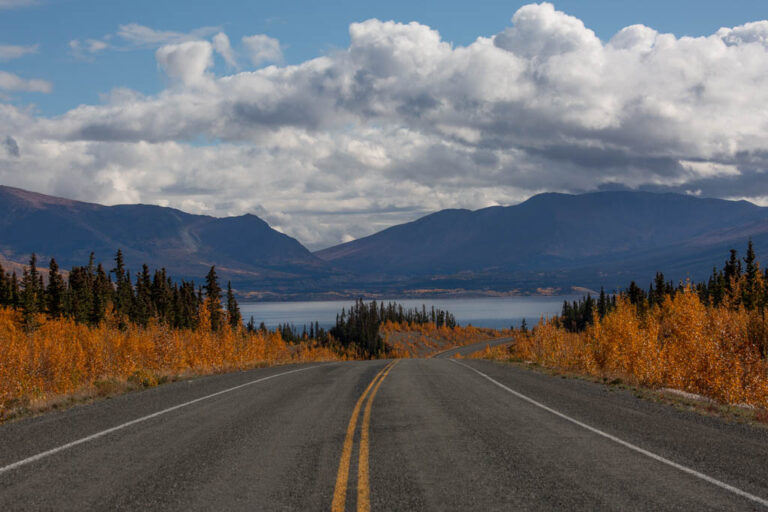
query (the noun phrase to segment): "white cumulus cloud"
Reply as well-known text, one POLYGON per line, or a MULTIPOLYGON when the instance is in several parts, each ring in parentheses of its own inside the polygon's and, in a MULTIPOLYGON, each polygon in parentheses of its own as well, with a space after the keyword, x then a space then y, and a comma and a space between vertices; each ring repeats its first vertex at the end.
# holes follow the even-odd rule
POLYGON ((213 37, 212 41, 213 47, 217 53, 219 53, 230 68, 237 68, 237 60, 234 51, 231 46, 228 36, 224 32, 219 32, 213 37))
MULTIPOLYGON (((765 20, 725 29, 704 37, 676 37, 639 24, 625 27, 604 43, 580 20, 544 3, 521 7, 500 34, 480 35, 468 46, 454 46, 428 25, 372 20, 351 24, 349 47, 294 65, 282 65, 281 43, 264 35, 245 37, 241 45, 257 69, 239 72, 229 38, 217 29, 194 35, 124 25, 121 38, 138 46, 156 47, 157 64, 169 78, 169 88, 149 97, 122 88, 104 96, 103 104, 79 106, 57 117, 36 116, 34 109, 0 102, 0 126, 24 149, 17 158, 0 152, 0 182, 35 189, 45 183, 45 192, 104 202, 151 202, 219 216, 252 212, 313 247, 328 246, 442 208, 511 204, 543 191, 579 192, 617 186, 763 200, 768 194, 768 51, 765 20), (212 58, 215 50, 232 68, 223 76, 213 75, 212 58)), ((0 88, 31 90, 33 82, 0 74, 0 88)))
POLYGON ((187 86, 197 85, 204 80, 206 71, 212 64, 212 45, 205 41, 190 41, 182 43, 163 46, 156 53, 156 58, 159 65, 171 79, 176 80, 187 86))
POLYGON ((250 59, 254 66, 259 66, 263 63, 268 62, 282 62, 283 56, 279 41, 264 34, 256 34, 258 35, 247 36, 242 38, 242 44, 248 52, 250 59))

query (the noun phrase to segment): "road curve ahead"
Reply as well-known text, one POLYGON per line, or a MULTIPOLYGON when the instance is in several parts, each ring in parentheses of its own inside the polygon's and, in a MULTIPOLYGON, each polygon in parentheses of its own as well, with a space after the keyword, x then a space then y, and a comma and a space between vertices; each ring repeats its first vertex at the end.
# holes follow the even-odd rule
POLYGON ((174 383, 92 404, 0 426, 0 510, 582 510, 768 510, 768 430, 736 425, 638 399, 630 393, 583 381, 557 378, 489 361, 439 359, 329 363, 275 367, 174 383))
POLYGON ((486 349, 486 347, 493 347, 510 344, 515 341, 515 337, 504 337, 502 338, 497 338, 466 345, 445 350, 431 356, 435 358, 449 358, 457 355, 462 356, 466 356, 479 351, 486 349))

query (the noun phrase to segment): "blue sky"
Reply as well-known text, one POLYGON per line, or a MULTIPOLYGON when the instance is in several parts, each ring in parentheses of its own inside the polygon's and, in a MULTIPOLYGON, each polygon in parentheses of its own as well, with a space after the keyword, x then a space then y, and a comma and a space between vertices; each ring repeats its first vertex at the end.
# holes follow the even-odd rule
MULTIPOLYGON (((489 36, 502 31, 518 8, 529 2, 499 1, 470 2, 453 0, 431 1, 301 1, 247 0, 214 2, 199 0, 40 0, 36 5, 0 10, 0 44, 38 45, 37 53, 1 64, 1 68, 27 78, 39 78, 52 82, 54 94, 18 94, 15 101, 35 103, 43 114, 55 115, 82 103, 98 103, 100 95, 115 87, 128 87, 150 95, 163 89, 163 76, 154 66, 154 47, 134 48, 114 37, 120 25, 135 23, 155 29, 187 33, 203 27, 219 27, 234 41, 251 34, 266 34, 281 41, 285 64, 296 64, 349 44, 348 27, 350 23, 371 18, 404 22, 417 21, 438 30, 444 39, 458 45, 470 44, 479 35, 489 36), (73 40, 102 39, 107 35, 123 50, 105 51, 86 59, 74 57, 68 43, 73 40)), ((628 0, 560 0, 555 7, 579 18, 604 41, 626 26, 641 23, 663 32, 694 36, 710 34, 724 26, 733 26, 768 17, 768 6, 756 0, 665 0, 632 1, 628 0)), ((219 60, 216 71, 225 71, 225 65, 219 60)))
POLYGON ((680 193, 768 203, 768 13, 763 1, 648 0, 644 1, 472 2, 445 1, 329 2, 154 0, 0 0, 0 184, 81 200, 108 204, 144 202, 219 216, 253 213, 314 249, 348 241, 437 210, 514 204, 542 192, 576 193, 619 188, 680 193))

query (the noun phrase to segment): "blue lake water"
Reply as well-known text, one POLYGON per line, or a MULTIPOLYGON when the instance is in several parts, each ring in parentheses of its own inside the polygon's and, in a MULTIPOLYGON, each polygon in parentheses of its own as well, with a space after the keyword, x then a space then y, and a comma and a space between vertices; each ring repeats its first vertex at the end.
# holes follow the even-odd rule
MULTIPOLYGON (((575 296, 518 296, 512 297, 445 299, 390 299, 383 302, 395 301, 405 308, 420 308, 425 304, 428 310, 433 306, 452 313, 461 325, 471 324, 478 327, 507 328, 513 325, 518 326, 525 317, 529 326, 535 325, 541 316, 550 316, 560 313, 564 300, 573 300, 575 296)), ((290 323, 300 328, 304 325, 316 321, 326 329, 335 323, 336 315, 343 309, 355 303, 351 300, 338 301, 286 302, 262 302, 240 303, 240 309, 246 322, 252 315, 257 325, 263 321, 268 328, 273 328, 279 324, 290 323)))

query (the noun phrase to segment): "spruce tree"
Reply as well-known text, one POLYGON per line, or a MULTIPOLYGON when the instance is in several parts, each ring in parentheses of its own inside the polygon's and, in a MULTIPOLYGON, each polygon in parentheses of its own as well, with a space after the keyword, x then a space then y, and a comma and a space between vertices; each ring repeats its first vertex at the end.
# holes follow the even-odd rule
POLYGON ((607 314, 608 308, 608 302, 607 297, 605 291, 603 287, 601 287, 600 293, 597 306, 598 314, 601 319, 607 314))
POLYGON ((21 296, 19 282, 17 277, 16 272, 13 272, 11 277, 10 286, 10 305, 13 307, 19 307, 21 300, 21 296))
POLYGON ((745 272, 744 276, 745 280, 742 292, 742 302, 747 310, 755 309, 761 301, 762 289, 762 278, 751 238, 748 243, 748 247, 746 255, 744 259, 745 267, 745 272))
POLYGON ((227 296, 227 310, 229 322, 230 326, 235 330, 237 330, 241 327, 242 323, 242 319, 238 304, 234 296, 231 285, 231 281, 228 281, 227 296))
POLYGON ((737 252, 735 249, 731 249, 729 258, 725 263, 723 271, 726 294, 732 302, 737 303, 741 297, 734 297, 735 292, 742 273, 741 261, 737 256, 737 252))
POLYGON ((147 265, 143 263, 142 268, 136 278, 136 290, 133 307, 132 320, 145 327, 154 313, 153 308, 151 290, 151 283, 149 269, 147 265))
POLYGON ((11 287, 10 278, 6 274, 1 264, 0 265, 0 306, 11 306, 11 287))
POLYGON ((218 282, 218 277, 215 271, 215 266, 212 266, 206 277, 206 285, 204 286, 207 300, 207 306, 210 314, 211 328, 215 331, 221 327, 223 314, 221 303, 221 294, 222 290, 218 282))
POLYGON ((111 270, 115 277, 115 287, 114 306, 116 311, 121 315, 128 316, 131 312, 133 301, 134 301, 133 292, 130 276, 126 271, 122 252, 119 248, 115 257, 115 268, 111 270))
POLYGON ((80 323, 87 323, 91 321, 93 317, 94 306, 93 287, 94 276, 90 271, 90 266, 86 267, 73 267, 69 276, 69 287, 67 300, 68 304, 68 313, 76 321, 80 323))
POLYGON ((49 264, 49 277, 46 295, 47 309, 48 313, 54 318, 60 317, 64 312, 64 301, 65 287, 63 278, 59 272, 59 268, 56 260, 52 258, 49 264))
POLYGON ((665 295, 666 288, 666 284, 664 274, 660 272, 657 272, 655 278, 655 284, 653 298, 652 302, 658 305, 663 303, 665 295))
POLYGON ((29 266, 23 270, 21 303, 23 323, 26 330, 33 330, 37 327, 36 318, 37 313, 40 312, 40 307, 42 291, 40 288, 40 283, 39 274, 36 266, 37 262, 36 256, 33 252, 30 259, 29 266))
POLYGON ((113 288, 111 280, 105 271, 101 263, 99 263, 93 276, 93 280, 92 284, 93 288, 92 294, 93 298, 91 317, 90 322, 95 325, 101 322, 105 317, 108 304, 113 301, 113 288))

